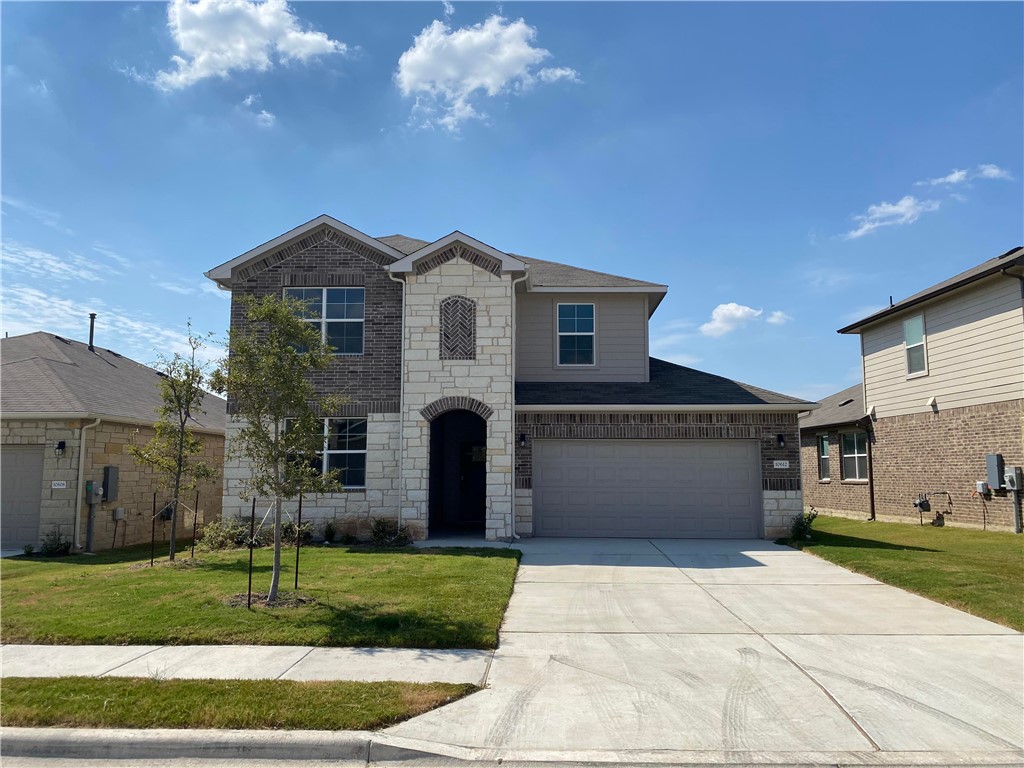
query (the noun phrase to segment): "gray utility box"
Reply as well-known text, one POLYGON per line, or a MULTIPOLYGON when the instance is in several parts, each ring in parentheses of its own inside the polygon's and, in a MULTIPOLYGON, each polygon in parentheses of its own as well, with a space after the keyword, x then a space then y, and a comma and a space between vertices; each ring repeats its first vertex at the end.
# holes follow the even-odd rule
POLYGON ((1009 490, 1019 491, 1022 490, 1022 472, 1021 467, 1011 467, 1006 470, 1004 477, 1004 481, 1005 487, 1009 490))
POLYGON ((105 466, 103 470, 102 497, 103 502, 117 501, 118 493, 119 469, 117 466, 105 466))
POLYGON ((1002 454, 986 454, 987 480, 990 487, 993 491, 1004 487, 1004 464, 1002 454))

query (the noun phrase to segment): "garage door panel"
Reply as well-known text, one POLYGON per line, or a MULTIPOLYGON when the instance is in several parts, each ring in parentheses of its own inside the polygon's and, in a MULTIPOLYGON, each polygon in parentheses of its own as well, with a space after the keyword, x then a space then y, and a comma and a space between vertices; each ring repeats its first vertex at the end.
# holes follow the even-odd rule
POLYGON ((4 446, 0 455, 0 547, 7 549, 19 549, 28 544, 37 545, 39 540, 43 469, 43 448, 36 446, 4 446))
POLYGON ((543 536, 658 537, 750 537, 760 535, 761 506, 759 448, 751 441, 606 440, 537 440, 534 444, 533 498, 535 535, 543 536))

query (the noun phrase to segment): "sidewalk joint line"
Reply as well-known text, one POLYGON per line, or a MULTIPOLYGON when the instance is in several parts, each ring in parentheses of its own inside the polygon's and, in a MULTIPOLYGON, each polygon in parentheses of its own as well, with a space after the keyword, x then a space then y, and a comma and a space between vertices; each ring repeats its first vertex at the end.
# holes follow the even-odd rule
POLYGON ((277 677, 273 678, 275 680, 279 680, 286 674, 307 657, 315 648, 314 646, 310 646, 304 654, 280 673, 277 677))
POLYGON ((103 677, 110 674, 118 669, 152 654, 167 647, 166 645, 162 645, 123 662, 95 676, 97 678, 103 677))

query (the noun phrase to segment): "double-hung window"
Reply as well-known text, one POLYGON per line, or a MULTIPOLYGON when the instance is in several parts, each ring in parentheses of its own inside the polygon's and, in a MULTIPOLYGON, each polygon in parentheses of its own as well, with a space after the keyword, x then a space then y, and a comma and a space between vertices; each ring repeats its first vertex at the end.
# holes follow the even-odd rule
MULTIPOLYGON (((310 463, 319 474, 338 469, 337 478, 344 488, 365 488, 367 435, 367 420, 363 418, 329 418, 323 420, 323 443, 310 463)), ((285 421, 285 429, 289 429, 289 420, 285 421)))
POLYGON ((907 377, 927 375, 928 370, 924 317, 923 314, 906 319, 903 324, 907 377))
POLYGON ((817 436, 818 446, 819 480, 826 481, 830 479, 830 472, 829 457, 830 449, 829 436, 826 434, 817 436))
POLYGON ((866 432, 841 433, 842 468, 843 480, 868 480, 868 468, 867 445, 868 436, 866 432))
POLYGON ((558 366, 586 365, 595 365, 595 304, 557 304, 557 340, 558 366))
POLYGON ((364 350, 364 322, 365 288, 285 288, 285 295, 298 300, 303 304, 302 319, 319 326, 322 340, 332 347, 335 355, 362 355, 364 350))

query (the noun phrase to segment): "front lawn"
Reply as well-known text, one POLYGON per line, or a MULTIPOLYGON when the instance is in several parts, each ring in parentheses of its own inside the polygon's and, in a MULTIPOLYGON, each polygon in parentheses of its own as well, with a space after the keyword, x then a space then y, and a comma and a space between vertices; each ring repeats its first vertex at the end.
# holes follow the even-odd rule
MULTIPOLYGON (((0 636, 5 643, 86 644, 228 644, 362 646, 426 648, 495 648, 500 624, 510 597, 518 562, 519 551, 502 549, 394 550, 313 546, 301 550, 300 593, 316 599, 313 604, 284 608, 245 608, 248 550, 197 553, 195 560, 181 556, 173 565, 159 560, 154 568, 148 567, 148 548, 99 555, 48 559, 19 557, 0 561, 2 583, 0 636), (227 599, 242 592, 242 607, 229 607, 227 599)), ((271 577, 272 549, 255 550, 253 592, 266 592, 271 577)), ((293 589, 294 549, 283 550, 282 592, 293 589)))
POLYGON ((946 527, 941 528, 897 523, 864 522, 835 517, 820 516, 815 520, 812 541, 792 541, 792 545, 854 571, 1018 630, 1024 630, 1024 536, 1019 535, 946 527))
POLYGON ((0 685, 3 701, 0 725, 31 727, 172 728, 361 730, 385 727, 420 714, 476 691, 477 687, 469 684, 377 682, 310 682, 259 680, 156 680, 144 678, 106 678, 66 677, 62 678, 5 678, 0 685))

